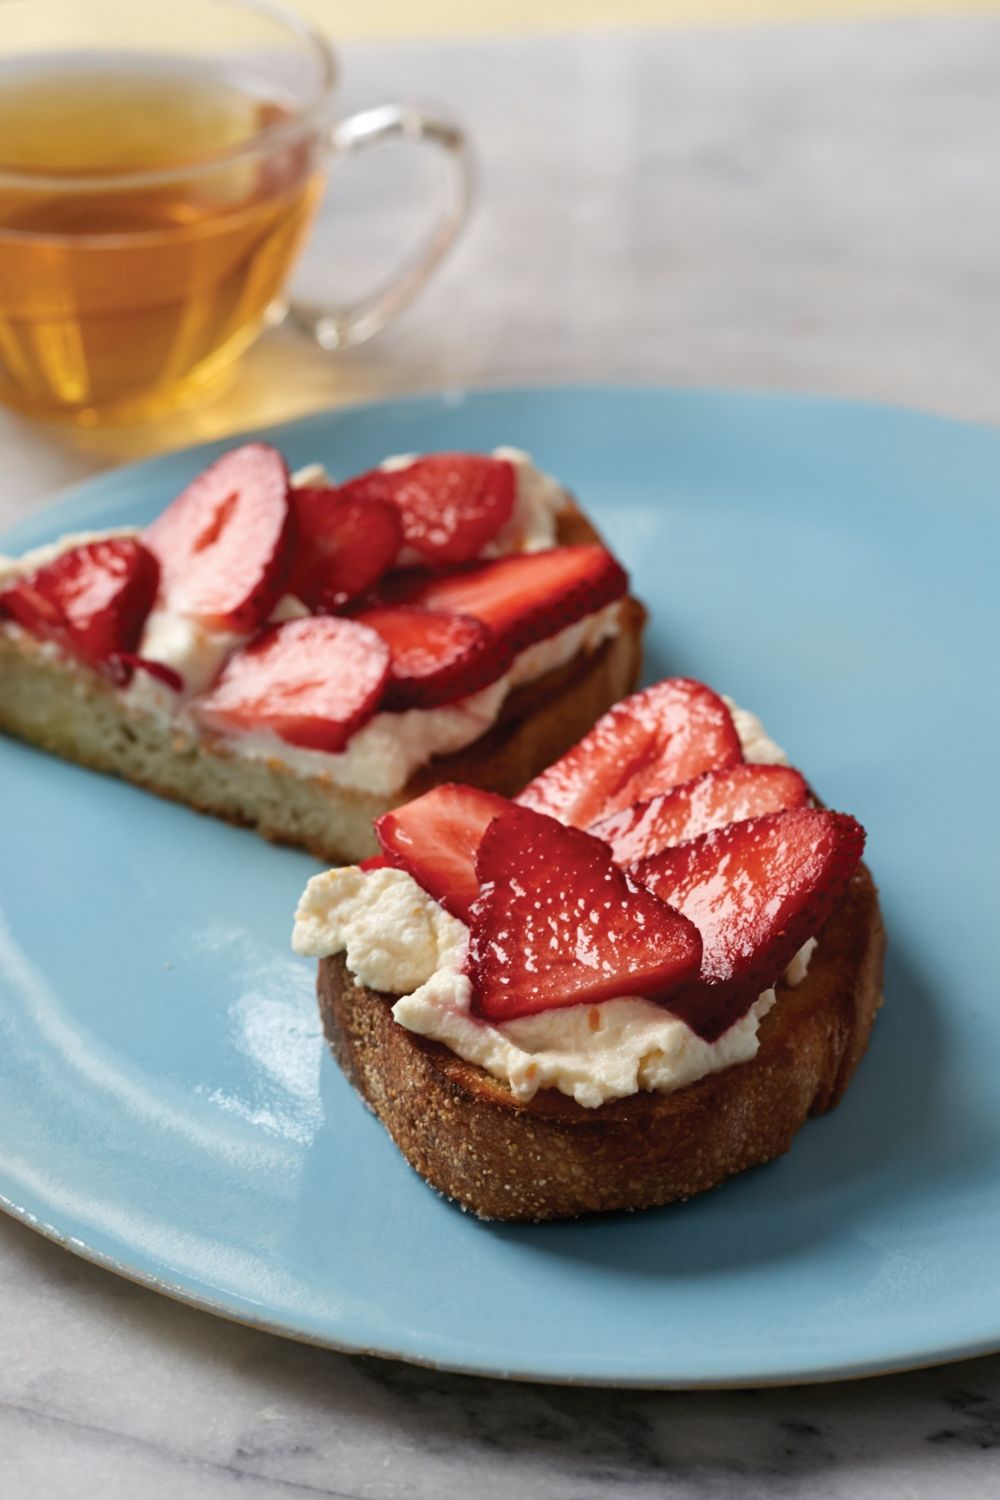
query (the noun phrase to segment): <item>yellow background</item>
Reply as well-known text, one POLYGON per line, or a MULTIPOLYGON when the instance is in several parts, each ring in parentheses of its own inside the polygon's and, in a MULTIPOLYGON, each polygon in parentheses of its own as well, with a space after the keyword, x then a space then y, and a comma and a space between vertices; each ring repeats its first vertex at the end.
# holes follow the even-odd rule
POLYGON ((320 23, 331 36, 433 35, 565 29, 577 26, 618 26, 640 24, 710 24, 857 17, 883 17, 902 14, 1000 11, 1000 0, 362 0, 361 4, 338 0, 290 0, 291 4, 320 23))

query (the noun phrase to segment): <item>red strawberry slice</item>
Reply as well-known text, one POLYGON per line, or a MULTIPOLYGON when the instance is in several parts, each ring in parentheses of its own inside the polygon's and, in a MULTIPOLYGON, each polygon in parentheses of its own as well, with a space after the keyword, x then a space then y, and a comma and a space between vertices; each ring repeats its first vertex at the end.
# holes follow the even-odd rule
POLYGON ((634 879, 689 918, 700 931, 704 946, 699 979, 669 1006, 706 1040, 713 1041, 749 1009, 758 994, 776 982, 802 944, 816 933, 845 889, 860 860, 865 838, 864 829, 849 815, 804 807, 735 823, 659 853, 629 868, 634 879))
POLYGON ((142 672, 165 685, 173 691, 179 693, 184 689, 183 677, 172 668, 160 661, 144 658, 133 652, 117 653, 113 659, 112 674, 115 680, 122 686, 127 685, 137 672, 142 672))
POLYGON ((809 796, 807 784, 799 772, 785 766, 743 763, 724 770, 709 771, 670 791, 596 821, 588 831, 610 844, 615 862, 624 866, 653 855, 665 847, 675 845, 728 824, 805 805, 809 796))
POLYGON ((406 467, 392 471, 372 470, 341 486, 341 494, 352 499, 392 501, 398 509, 406 543, 433 564, 458 563, 475 559, 512 514, 516 490, 516 474, 510 462, 473 454, 439 453, 417 459, 406 467))
POLYGON ((590 835, 525 808, 513 806, 489 825, 482 838, 476 865, 482 891, 471 911, 471 937, 467 969, 473 984, 473 1007, 485 1019, 501 1022, 555 1008, 638 995, 669 1004, 672 994, 698 974, 702 942, 693 924, 631 882, 612 861, 606 844, 590 835))
POLYGON ((484 622, 516 652, 552 635, 621 597, 626 591, 629 579, 615 559, 600 545, 581 545, 515 555, 482 564, 440 577, 414 579, 407 602, 431 609, 470 615, 484 622))
POLYGON ((294 522, 295 550, 288 591, 314 611, 334 612, 367 592, 395 562, 404 538, 398 508, 386 499, 357 497, 333 487, 292 489, 289 498, 294 522))
POLYGON ((385 855, 374 855, 360 861, 358 868, 364 871, 368 871, 393 867, 391 862, 385 855))
POLYGON ((515 799, 521 804, 549 814, 573 826, 586 827, 618 811, 669 790, 709 770, 727 768, 743 761, 740 742, 729 711, 721 698, 703 684, 684 678, 669 678, 623 700, 606 713, 579 743, 532 781, 515 799))
POLYGON ((80 659, 115 676, 118 671, 114 659, 135 651, 157 591, 159 570, 156 559, 138 540, 126 536, 90 542, 69 550, 0 594, 0 615, 14 620, 35 635, 54 641, 80 659))
POLYGON ((291 537, 287 470, 281 455, 267 444, 250 443, 226 453, 196 478, 144 532, 144 541, 161 563, 161 599, 168 609, 197 618, 210 629, 251 632, 267 619, 284 585, 291 537))
POLYGON ((329 616, 299 618, 264 630, 249 646, 231 653, 213 690, 190 706, 206 727, 223 732, 270 732, 293 745, 337 753, 374 711, 389 674, 389 649, 377 634, 356 622, 329 616))
POLYGON ((389 709, 427 708, 456 701, 496 681, 509 667, 513 654, 508 645, 493 635, 488 627, 474 617, 407 606, 389 606, 370 609, 354 617, 379 633, 389 646, 392 659, 384 706, 389 709))
POLYGON ((375 830, 388 862, 406 871, 451 914, 467 922, 470 908, 480 892, 476 872, 476 855, 484 833, 493 819, 509 810, 512 804, 500 795, 458 784, 444 784, 377 819, 375 830))

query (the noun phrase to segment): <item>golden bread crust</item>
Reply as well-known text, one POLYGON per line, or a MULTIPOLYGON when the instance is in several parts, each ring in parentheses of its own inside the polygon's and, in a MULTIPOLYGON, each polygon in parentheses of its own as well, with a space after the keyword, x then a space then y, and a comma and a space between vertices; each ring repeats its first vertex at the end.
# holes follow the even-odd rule
POLYGON ((662 1205, 707 1190, 732 1175, 783 1154, 808 1116, 826 1111, 839 1101, 866 1047, 881 996, 884 934, 875 885, 863 865, 821 932, 806 978, 794 989, 778 985, 778 1002, 761 1023, 757 1056, 668 1094, 642 1093, 588 1110, 554 1089, 543 1090, 527 1103, 518 1102, 505 1085, 437 1043, 408 1032, 390 1016, 392 999, 355 984, 342 955, 320 960, 318 994, 325 1031, 341 1066, 412 1165, 433 1187, 487 1219, 534 1220, 574 1217, 589 1212, 662 1205))
MULTIPOLYGON (((622 602, 622 630, 596 649, 510 693, 491 732, 457 753, 435 757, 390 798, 338 788, 318 777, 306 778, 277 761, 252 760, 235 755, 209 735, 195 740, 154 717, 126 708, 119 693, 98 674, 53 655, 27 634, 0 630, 0 729, 64 758, 122 778, 202 812, 253 828, 269 839, 301 846, 329 863, 353 862, 377 852, 372 822, 383 813, 443 781, 466 781, 510 796, 581 737, 607 708, 634 689, 639 675, 645 610, 629 597, 622 602)), ((574 544, 601 540, 587 518, 573 506, 559 516, 559 543, 574 544)))

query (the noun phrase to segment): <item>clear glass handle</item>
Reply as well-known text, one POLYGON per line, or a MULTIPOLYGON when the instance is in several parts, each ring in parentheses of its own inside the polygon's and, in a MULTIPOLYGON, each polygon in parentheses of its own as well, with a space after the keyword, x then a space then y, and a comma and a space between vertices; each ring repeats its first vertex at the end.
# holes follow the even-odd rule
POLYGON ((429 143, 439 147, 448 159, 448 200, 428 238, 399 273, 354 304, 330 307, 312 301, 294 300, 289 308, 292 317, 323 349, 334 350, 355 346, 372 337, 405 307, 421 289, 455 241, 467 216, 471 192, 471 170, 467 141, 462 131, 453 123, 403 104, 385 104, 357 112, 333 126, 330 137, 334 158, 377 147, 405 143, 429 143))

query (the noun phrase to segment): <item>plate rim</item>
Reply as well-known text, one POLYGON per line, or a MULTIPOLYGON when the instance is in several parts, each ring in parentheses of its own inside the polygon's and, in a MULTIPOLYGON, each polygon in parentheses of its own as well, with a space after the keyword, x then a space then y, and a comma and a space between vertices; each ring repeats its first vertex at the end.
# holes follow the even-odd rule
POLYGON ((57 519, 64 508, 69 510, 94 495, 110 481, 116 486, 130 477, 182 459, 207 457, 246 441, 280 441, 281 435, 372 411, 388 413, 423 406, 449 410, 494 399, 585 396, 611 400, 660 397, 702 399, 833 409, 847 413, 883 413, 908 421, 992 436, 1000 443, 1000 426, 979 420, 940 413, 924 407, 773 386, 720 385, 618 381, 514 382, 509 384, 438 387, 370 399, 361 399, 316 409, 274 422, 237 427, 221 436, 156 452, 146 457, 115 464, 51 490, 20 519, 0 529, 0 545, 26 545, 16 540, 21 531, 32 532, 39 520, 57 519))
MULTIPOLYGON (((852 414, 887 415, 907 422, 981 434, 1000 444, 1000 429, 984 422, 941 414, 917 407, 774 388, 615 382, 522 383, 418 391, 313 410, 279 422, 254 425, 218 437, 107 468, 55 490, 20 519, 0 531, 0 546, 32 546, 38 543, 17 540, 23 532, 30 535, 104 494, 111 483, 113 504, 132 475, 145 475, 184 460, 201 461, 240 442, 257 439, 279 443, 290 433, 344 423, 363 413, 419 412, 421 408, 441 413, 495 400, 596 398, 609 401, 673 398, 795 407, 852 414)), ((250 1328, 342 1353, 389 1359, 442 1372, 547 1385, 640 1390, 719 1390, 826 1384, 921 1369, 1000 1352, 1000 1330, 977 1338, 960 1339, 857 1361, 817 1360, 805 1368, 742 1370, 731 1377, 610 1375, 605 1372, 567 1374, 490 1364, 488 1357, 478 1363, 426 1357, 411 1349, 388 1348, 344 1340, 241 1307, 237 1296, 223 1301, 173 1279, 144 1270, 62 1230, 0 1193, 0 1212, 89 1263, 186 1305, 250 1328)))

